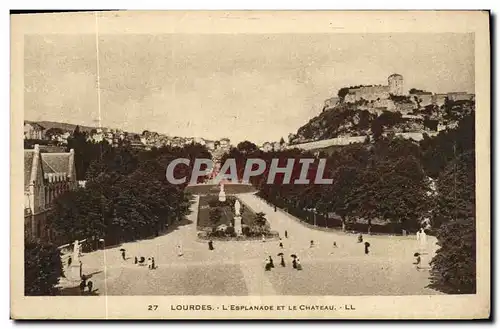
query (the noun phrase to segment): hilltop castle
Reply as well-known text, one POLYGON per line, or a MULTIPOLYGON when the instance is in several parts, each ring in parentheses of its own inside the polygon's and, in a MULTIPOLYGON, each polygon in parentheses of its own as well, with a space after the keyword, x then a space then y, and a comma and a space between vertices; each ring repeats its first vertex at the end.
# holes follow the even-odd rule
POLYGON ((399 96, 403 95, 403 91, 404 81, 403 76, 398 74, 393 74, 388 77, 388 85, 362 86, 350 88, 347 94, 344 99, 344 102, 351 103, 358 101, 362 99, 369 101, 388 99, 391 94, 394 95, 399 96))
POLYGON ((362 85, 353 87, 343 88, 339 91, 339 97, 334 97, 330 98, 325 101, 324 110, 333 108, 340 103, 359 103, 363 109, 367 109, 371 112, 379 112, 385 110, 392 111, 411 112, 413 109, 433 104, 433 105, 440 106, 444 104, 446 98, 453 100, 474 100, 475 95, 464 92, 451 92, 443 94, 434 94, 430 92, 414 89, 410 89, 409 93, 405 92, 404 87, 404 79, 402 75, 396 73, 390 75, 387 79, 387 85, 362 85))

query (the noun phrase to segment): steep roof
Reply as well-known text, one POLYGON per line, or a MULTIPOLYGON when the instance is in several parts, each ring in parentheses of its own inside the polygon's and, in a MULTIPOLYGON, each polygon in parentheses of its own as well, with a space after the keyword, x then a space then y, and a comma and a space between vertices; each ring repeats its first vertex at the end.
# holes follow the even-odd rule
POLYGON ((71 165, 70 153, 41 153, 42 163, 43 168, 45 173, 65 173, 70 176, 72 170, 71 165))
POLYGON ((34 156, 34 150, 24 150, 24 185, 25 189, 27 189, 30 183, 34 156))
POLYGON ((388 77, 391 78, 397 78, 395 77, 399 78, 403 78, 403 76, 399 74, 395 73, 393 74, 392 74, 388 77))

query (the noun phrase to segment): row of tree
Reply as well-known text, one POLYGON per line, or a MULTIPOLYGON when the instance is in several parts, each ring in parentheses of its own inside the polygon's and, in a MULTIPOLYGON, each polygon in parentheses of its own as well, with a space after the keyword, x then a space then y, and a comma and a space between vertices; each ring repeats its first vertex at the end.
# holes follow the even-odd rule
MULTIPOLYGON (((188 214, 190 206, 190 195, 184 192, 185 185, 174 185, 167 181, 165 171, 171 161, 178 158, 190 158, 192 167, 195 158, 210 158, 209 152, 199 144, 188 145, 182 148, 169 146, 149 151, 135 150, 126 145, 119 147, 108 147, 105 143, 95 144, 86 142, 84 157, 90 164, 86 171, 86 188, 67 193, 56 200, 50 222, 56 232, 60 232, 67 241, 87 238, 104 239, 107 245, 157 235, 168 227, 188 214)), ((180 176, 191 172, 191 167, 177 166, 174 175, 180 176)), ((82 154, 75 149, 76 161, 82 154)))

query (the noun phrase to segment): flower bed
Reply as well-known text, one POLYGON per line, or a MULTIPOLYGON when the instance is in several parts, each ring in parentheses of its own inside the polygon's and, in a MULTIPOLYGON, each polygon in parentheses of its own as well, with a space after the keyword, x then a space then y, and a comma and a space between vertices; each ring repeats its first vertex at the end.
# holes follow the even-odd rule
MULTIPOLYGON (((208 241, 208 240, 219 241, 237 241, 262 240, 262 235, 260 236, 247 236, 243 235, 237 236, 221 236, 211 235, 211 234, 204 231, 199 231, 197 235, 198 239, 208 241)), ((266 240, 270 240, 274 241, 279 239, 279 233, 275 231, 271 231, 266 234, 265 235, 266 240)))

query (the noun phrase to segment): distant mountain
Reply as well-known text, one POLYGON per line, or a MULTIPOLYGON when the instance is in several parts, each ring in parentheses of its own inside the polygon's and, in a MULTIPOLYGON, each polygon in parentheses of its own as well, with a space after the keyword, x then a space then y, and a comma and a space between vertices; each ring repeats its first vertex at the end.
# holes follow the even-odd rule
MULTIPOLYGON (((47 130, 53 128, 58 128, 66 132, 73 132, 77 125, 76 124, 47 121, 39 121, 25 120, 25 122, 34 123, 36 123, 42 126, 47 130)), ((79 125, 81 131, 89 131, 93 129, 96 129, 96 127, 92 127, 79 125)))

